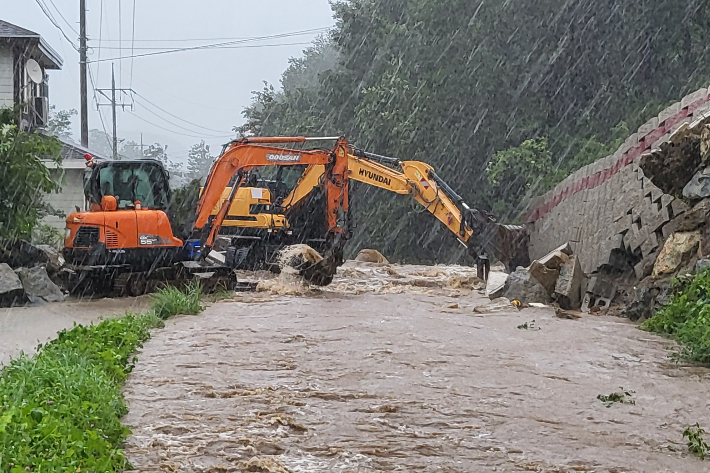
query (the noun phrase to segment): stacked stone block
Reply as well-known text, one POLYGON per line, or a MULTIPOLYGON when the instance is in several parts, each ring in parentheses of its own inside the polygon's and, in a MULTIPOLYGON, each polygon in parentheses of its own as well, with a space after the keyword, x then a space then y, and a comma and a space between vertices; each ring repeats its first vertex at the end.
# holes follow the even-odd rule
POLYGON ((665 224, 688 208, 684 203, 664 193, 647 179, 638 165, 640 155, 661 146, 681 125, 710 115, 710 89, 700 89, 669 107, 643 125, 623 143, 616 152, 576 171, 547 193, 533 200, 527 218, 530 230, 530 255, 532 259, 540 258, 566 242, 570 243, 585 272, 591 275, 604 265, 615 265, 614 251, 632 253, 642 258, 654 253, 664 242, 668 235, 664 231, 665 224))

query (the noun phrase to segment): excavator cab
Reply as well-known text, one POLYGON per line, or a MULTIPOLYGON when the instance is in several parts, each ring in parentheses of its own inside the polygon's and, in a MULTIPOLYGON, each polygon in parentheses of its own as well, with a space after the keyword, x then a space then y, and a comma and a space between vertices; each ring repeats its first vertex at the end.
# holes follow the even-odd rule
POLYGON ((112 161, 88 160, 84 176, 84 192, 90 210, 70 214, 66 221, 64 256, 69 264, 88 267, 129 266, 134 271, 146 271, 157 265, 163 265, 183 258, 183 242, 173 236, 172 228, 167 215, 171 200, 171 196, 167 172, 158 160, 140 160, 112 161))

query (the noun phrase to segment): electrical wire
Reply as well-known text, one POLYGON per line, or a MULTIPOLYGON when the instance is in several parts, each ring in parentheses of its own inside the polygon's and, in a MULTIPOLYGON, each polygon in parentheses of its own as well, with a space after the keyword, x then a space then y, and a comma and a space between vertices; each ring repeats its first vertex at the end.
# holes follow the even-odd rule
POLYGON ((45 15, 56 28, 60 31, 62 35, 75 51, 79 51, 78 47, 74 45, 73 41, 69 38, 53 16, 46 5, 41 2, 41 0, 35 0, 38 5, 41 9, 45 15))
MULTIPOLYGON (((187 38, 177 39, 173 38, 165 39, 137 39, 134 41, 140 43, 151 42, 177 42, 200 41, 238 41, 259 39, 261 37, 219 37, 215 38, 187 38)), ((328 27, 320 27, 308 30, 303 30, 306 32, 320 33, 328 31, 332 28, 328 27)), ((106 40, 112 42, 116 42, 119 40, 106 40)))
POLYGON ((54 0, 49 0, 50 3, 54 8, 62 19, 73 32, 78 36, 79 36, 79 34, 76 30, 66 19, 53 1, 54 0))
MULTIPOLYGON (((100 5, 100 20, 99 25, 98 56, 99 61, 101 57, 102 40, 103 20, 104 0, 101 0, 100 5)), ((97 77, 100 77, 100 61, 97 65, 97 77)))
POLYGON ((140 94, 136 92, 135 95, 141 98, 139 101, 144 101, 161 111, 168 115, 188 124, 206 130, 213 132, 220 133, 224 133, 224 130, 217 130, 205 127, 189 121, 171 113, 152 102, 145 97, 140 94))
POLYGON ((98 104, 99 104, 96 92, 97 89, 95 84, 92 72, 91 67, 87 65, 88 73, 92 87, 94 101, 97 106, 97 111, 99 115, 103 131, 110 149, 113 145, 109 138, 108 132, 107 132, 104 120, 103 115, 98 104))
POLYGON ((136 6, 136 0, 133 0, 132 19, 132 27, 131 50, 131 54, 130 75, 129 88, 132 88, 133 72, 134 55, 135 35, 135 28, 136 6))
MULTIPOLYGON (((249 39, 210 44, 183 48, 169 49, 169 50, 133 55, 130 57, 143 57, 166 54, 178 52, 207 49, 217 49, 253 41, 268 39, 275 39, 295 36, 314 33, 316 29, 297 32, 250 38, 249 39)), ((289 44, 265 45, 254 45, 250 47, 266 47, 273 46, 294 45, 299 43, 293 43, 289 44)), ((114 57, 102 59, 102 61, 107 61, 119 59, 114 57)), ((245 48, 250 46, 241 46, 245 48)), ((233 49, 240 48, 238 47, 234 47, 233 49)), ((301 43, 304 44, 311 44, 309 43, 301 43)))
POLYGON ((122 8, 122 4, 121 0, 118 0, 118 14, 119 36, 119 88, 122 88, 122 49, 120 49, 122 46, 122 8))
MULTIPOLYGON (((169 132, 181 136, 185 136, 197 138, 214 138, 214 136, 196 135, 190 135, 165 128, 149 121, 136 114, 135 112, 129 111, 127 112, 131 114, 136 118, 146 123, 155 127, 169 132)), ((224 138, 232 137, 235 135, 224 135, 224 138)))
MULTIPOLYGON (((183 130, 187 131, 191 133, 201 133, 195 130, 184 127, 171 121, 166 119, 150 109, 146 107, 145 110, 160 119, 171 125, 183 130)), ((226 136, 231 136, 229 135, 205 135, 203 136, 216 138, 226 136)), ((217 133, 222 133, 221 131, 217 133)))

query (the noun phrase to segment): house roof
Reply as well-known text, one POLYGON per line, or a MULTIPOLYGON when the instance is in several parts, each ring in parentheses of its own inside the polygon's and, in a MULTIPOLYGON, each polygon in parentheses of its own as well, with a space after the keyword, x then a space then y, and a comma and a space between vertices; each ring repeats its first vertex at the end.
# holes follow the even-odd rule
POLYGON ((50 47, 39 34, 34 32, 2 20, 0 20, 0 38, 9 41, 13 40, 21 43, 25 43, 25 48, 30 47, 29 55, 38 61, 45 69, 61 69, 63 61, 59 54, 50 47))

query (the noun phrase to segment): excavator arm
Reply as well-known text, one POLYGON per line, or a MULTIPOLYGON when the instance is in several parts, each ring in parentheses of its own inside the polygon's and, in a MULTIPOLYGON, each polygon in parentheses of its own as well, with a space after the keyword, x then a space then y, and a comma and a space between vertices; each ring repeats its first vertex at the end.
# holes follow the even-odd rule
POLYGON ((242 138, 231 143, 213 165, 198 204, 192 233, 193 237, 201 239, 203 256, 208 254, 247 172, 257 167, 275 165, 291 165, 306 164, 311 166, 322 166, 326 198, 326 235, 337 240, 336 247, 342 247, 347 236, 347 228, 338 228, 338 217, 343 213, 347 215, 348 207, 348 189, 347 156, 348 144, 344 138, 339 138, 332 150, 303 151, 273 146, 277 144, 302 143, 313 139, 303 137, 281 138, 242 138), (220 201, 224 190, 236 174, 238 180, 232 187, 228 197, 222 204, 216 215, 210 220, 212 211, 220 201))

